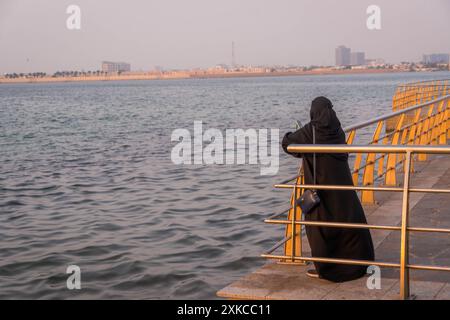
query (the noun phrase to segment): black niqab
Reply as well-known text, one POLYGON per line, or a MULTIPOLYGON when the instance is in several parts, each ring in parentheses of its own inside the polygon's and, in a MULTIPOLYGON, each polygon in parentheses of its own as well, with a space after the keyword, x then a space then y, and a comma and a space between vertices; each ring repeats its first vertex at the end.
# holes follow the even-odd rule
MULTIPOLYGON (((345 134, 334 110, 331 101, 325 97, 317 97, 312 102, 310 112, 310 122, 306 124, 303 128, 294 133, 289 133, 286 135, 290 135, 291 141, 304 141, 304 140, 313 142, 312 132, 315 130, 315 144, 346 144, 345 134)), ((344 160, 348 160, 348 154, 329 154, 329 156, 337 159, 344 160)), ((292 154, 293 156, 302 157, 297 154, 292 154)), ((287 147, 285 144, 283 148, 287 147)))
POLYGON ((316 142, 320 144, 328 143, 329 144, 333 143, 338 144, 345 140, 345 135, 341 127, 341 124, 337 117, 332 104, 330 100, 324 97, 318 97, 312 101, 310 112, 311 125, 313 125, 316 131, 316 142))
MULTIPOLYGON (((307 154, 289 153, 286 148, 291 144, 313 144, 312 134, 315 129, 316 144, 345 144, 345 134, 333 108, 331 101, 324 97, 318 97, 312 101, 310 116, 312 121, 293 133, 287 133, 283 139, 282 146, 285 152, 303 159, 304 178, 306 184, 313 184, 313 155, 307 154)), ((366 260, 370 261, 374 259, 374 250, 370 231, 366 229, 353 229, 331 228, 312 226, 305 226, 306 232, 313 257, 352 259, 366 260)), ((322 202, 306 216, 304 220, 311 221, 343 222, 356 223, 367 223, 364 212, 356 192, 352 190, 317 190, 322 202)), ((324 154, 317 154, 316 169, 316 183, 320 185, 353 185, 347 154, 324 154)), ((336 282, 349 281, 365 275, 367 266, 361 266, 325 263, 314 263, 317 271, 322 278, 336 282)))

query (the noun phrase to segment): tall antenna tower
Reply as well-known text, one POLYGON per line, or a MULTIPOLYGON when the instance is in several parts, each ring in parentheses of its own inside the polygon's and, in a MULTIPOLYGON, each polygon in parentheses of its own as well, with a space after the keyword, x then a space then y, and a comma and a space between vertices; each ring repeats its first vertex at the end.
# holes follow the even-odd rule
POLYGON ((232 68, 235 68, 236 66, 235 48, 235 44, 233 40, 232 43, 231 64, 232 68))

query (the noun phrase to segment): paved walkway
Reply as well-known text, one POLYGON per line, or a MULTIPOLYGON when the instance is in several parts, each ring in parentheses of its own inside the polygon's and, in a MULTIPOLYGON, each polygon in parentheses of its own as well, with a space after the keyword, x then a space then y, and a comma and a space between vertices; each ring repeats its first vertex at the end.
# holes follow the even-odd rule
MULTIPOLYGON (((368 290, 366 283, 368 278, 362 278, 354 281, 338 284, 324 280, 312 279, 306 276, 307 266, 281 264, 271 262, 252 273, 231 284, 217 293, 219 297, 234 299, 375 299, 399 299, 399 269, 381 268, 381 289, 368 290)), ((432 194, 412 193, 410 197, 410 225, 423 227, 450 228, 450 194, 432 194)), ((433 233, 410 233, 410 263, 416 264, 450 266, 450 235, 433 233)), ((450 272, 410 270, 411 285, 410 290, 414 299, 450 299, 450 272)), ((431 160, 416 165, 417 172, 412 175, 412 186, 427 188, 450 188, 450 156, 434 156, 431 160)), ((400 225, 401 215, 402 193, 376 194, 376 198, 380 205, 366 206, 365 210, 369 224, 400 225)), ((376 250, 376 259, 380 261, 399 262, 400 236, 399 231, 371 230, 376 250)), ((309 255, 309 247, 305 237, 304 246, 304 254, 309 255)))

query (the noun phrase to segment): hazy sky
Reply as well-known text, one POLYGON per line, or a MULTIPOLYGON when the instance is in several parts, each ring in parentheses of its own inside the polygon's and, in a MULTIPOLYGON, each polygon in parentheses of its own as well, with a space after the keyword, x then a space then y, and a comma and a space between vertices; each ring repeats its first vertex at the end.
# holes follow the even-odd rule
POLYGON ((159 66, 167 68, 181 68, 204 67, 231 62, 231 42, 235 41, 236 63, 257 65, 264 64, 329 65, 334 64, 334 48, 342 43, 357 51, 365 51, 367 58, 385 58, 388 62, 418 61, 424 53, 442 52, 450 53, 450 0, 235 0, 6 0, 0 0, 0 73, 82 69, 89 70, 99 69, 102 60, 125 61, 130 62, 135 70, 141 69, 146 70, 159 66), (366 29, 366 8, 373 3, 381 7, 382 28, 379 32, 366 29), (66 29, 66 8, 73 3, 81 7, 81 30, 75 31, 66 29))

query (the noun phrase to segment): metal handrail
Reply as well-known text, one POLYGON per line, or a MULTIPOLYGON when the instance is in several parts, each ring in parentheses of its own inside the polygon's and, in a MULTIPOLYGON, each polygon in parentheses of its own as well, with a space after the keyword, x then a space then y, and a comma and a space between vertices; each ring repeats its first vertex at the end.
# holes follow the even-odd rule
MULTIPOLYGON (((372 140, 367 144, 387 144, 398 145, 411 144, 415 145, 420 144, 446 144, 447 129, 448 127, 447 122, 450 117, 450 95, 446 95, 427 102, 397 111, 348 127, 344 129, 348 134, 347 144, 352 144, 358 129, 367 127, 374 124, 377 124, 372 140), (395 125, 395 129, 391 127, 392 132, 388 132, 388 124, 395 125), (386 134, 380 137, 382 128, 385 128, 386 134), (422 114, 425 109, 426 114, 422 114)), ((366 164, 361 164, 363 159, 361 154, 357 155, 354 162, 354 168, 352 172, 354 184, 358 184, 358 180, 361 178, 360 173, 363 169, 364 171, 362 178, 365 185, 373 184, 377 180, 384 176, 386 185, 396 185, 396 168, 402 164, 403 160, 395 155, 386 156, 383 154, 379 157, 372 153, 367 153, 366 164), (376 163, 378 167, 378 174, 374 175, 373 174, 376 163), (386 170, 384 171, 384 162, 387 158, 386 170)), ((375 203, 374 196, 372 191, 362 191, 362 203, 375 203)), ((418 156, 418 160, 422 161, 426 160, 426 154, 422 154, 418 156)))
MULTIPOLYGON (((297 176, 275 185, 276 188, 291 189, 290 208, 287 213, 287 217, 277 214, 265 219, 265 222, 286 226, 284 239, 276 245, 278 249, 284 242, 284 255, 272 255, 272 249, 262 257, 279 259, 286 263, 304 263, 308 261, 324 261, 322 257, 304 257, 302 252, 302 236, 296 236, 301 233, 303 225, 322 226, 322 222, 306 222, 302 220, 302 213, 296 202, 306 187, 325 190, 354 190, 361 193, 361 202, 365 204, 375 204, 375 192, 403 192, 402 217, 402 227, 347 224, 344 226, 363 228, 402 231, 402 262, 398 264, 385 262, 370 263, 375 265, 389 267, 399 267, 403 271, 401 279, 401 296, 405 299, 409 294, 409 281, 405 270, 414 269, 450 271, 448 267, 410 265, 405 257, 405 246, 407 232, 430 232, 449 233, 449 229, 424 228, 410 227, 406 224, 408 215, 403 214, 408 202, 404 199, 412 192, 449 194, 450 190, 442 189, 411 188, 405 182, 401 188, 397 186, 397 169, 403 165, 403 179, 409 183, 409 176, 414 170, 413 161, 425 161, 428 154, 447 152, 446 148, 441 149, 435 145, 446 145, 450 134, 450 83, 443 81, 424 82, 418 85, 410 84, 398 86, 392 102, 393 112, 343 128, 347 135, 347 145, 342 146, 334 145, 292 145, 288 147, 288 152, 307 152, 302 148, 307 147, 311 152, 322 153, 337 152, 335 148, 346 147, 345 153, 354 153, 352 174, 353 186, 331 185, 310 185, 305 183, 301 166, 297 176), (352 145, 361 128, 367 128, 375 124, 372 139, 363 145, 352 145), (384 176, 384 185, 381 183, 384 176)), ((347 263, 365 264, 360 262, 338 259, 333 259, 335 263, 347 263)), ((328 222, 325 227, 343 227, 343 225, 328 222)))
POLYGON ((401 84, 397 87, 405 87, 416 86, 420 86, 431 83, 441 82, 446 81, 450 81, 450 79, 440 79, 436 80, 427 80, 414 82, 403 84, 401 84))
POLYGON ((414 106, 397 111, 389 113, 385 115, 381 116, 365 121, 343 128, 344 132, 348 133, 348 132, 362 128, 376 123, 382 121, 402 115, 418 109, 432 105, 438 102, 440 102, 450 98, 450 94, 445 96, 440 97, 437 99, 414 106))
POLYGON ((294 188, 294 195, 297 189, 312 188, 328 190, 359 190, 364 189, 403 192, 401 226, 374 225, 355 223, 348 223, 324 221, 305 221, 301 219, 297 220, 294 213, 289 220, 265 219, 267 223, 290 225, 292 229, 292 234, 279 242, 261 257, 273 259, 290 260, 294 262, 303 262, 307 261, 356 265, 373 265, 383 267, 400 268, 400 297, 405 300, 410 296, 409 269, 419 270, 450 271, 450 267, 442 266, 419 265, 409 264, 409 247, 408 242, 409 232, 450 233, 450 229, 413 227, 409 227, 409 192, 444 193, 450 193, 450 189, 434 189, 410 188, 410 172, 413 154, 445 154, 450 155, 450 147, 413 145, 405 146, 326 145, 289 145, 288 151, 294 153, 372 153, 405 154, 405 169, 402 187, 373 187, 338 185, 312 185, 297 183, 293 185, 276 185, 283 188, 294 188), (297 255, 293 244, 291 255, 275 255, 270 253, 288 241, 295 243, 296 237, 299 233, 294 229, 303 225, 320 227, 371 229, 401 231, 400 258, 400 263, 383 262, 349 259, 342 259, 319 257, 306 257, 301 253, 297 255))
POLYGON ((412 145, 408 146, 394 145, 387 146, 359 145, 319 144, 311 145, 303 144, 293 144, 288 146, 288 151, 294 153, 405 153, 409 152, 416 153, 441 154, 450 154, 450 147, 428 146, 420 146, 412 145))
POLYGON ((403 109, 410 106, 418 104, 422 102, 431 100, 439 96, 443 96, 447 94, 450 90, 450 84, 448 79, 444 79, 440 80, 432 80, 424 81, 413 83, 403 84, 398 86, 392 100, 392 109, 394 110, 403 109))

